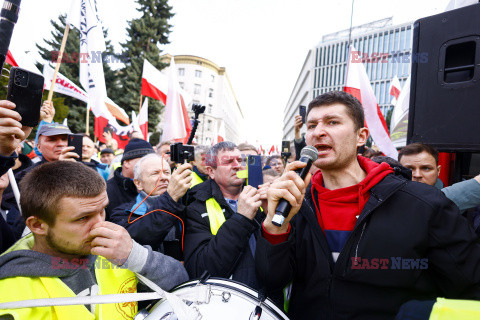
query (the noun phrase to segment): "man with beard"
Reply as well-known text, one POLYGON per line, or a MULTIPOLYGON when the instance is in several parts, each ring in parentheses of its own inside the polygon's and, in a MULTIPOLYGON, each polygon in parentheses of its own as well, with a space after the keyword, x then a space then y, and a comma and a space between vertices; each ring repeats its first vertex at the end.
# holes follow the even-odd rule
POLYGON ((291 319, 393 319, 404 302, 411 300, 434 300, 438 297, 476 299, 480 298, 480 247, 476 241, 476 235, 451 201, 440 191, 433 187, 395 176, 391 167, 386 163, 378 164, 357 154, 357 149, 365 143, 368 137, 368 129, 364 127, 364 115, 362 105, 357 99, 345 92, 329 92, 315 98, 308 106, 306 143, 318 149, 318 158, 314 163, 320 170, 303 181, 293 170, 305 167, 305 163, 295 162, 288 165, 285 174, 271 185, 268 194, 268 215, 263 224, 262 236, 257 240, 256 263, 259 281, 270 290, 279 290, 292 283, 288 314, 291 319), (281 228, 271 223, 278 203, 283 198, 293 205, 281 228))
MULTIPOLYGON (((108 203, 105 182, 101 176, 81 163, 65 161, 55 161, 37 167, 27 174, 21 182, 23 186, 21 201, 22 215, 32 233, 21 239, 0 256, 0 302, 56 297, 92 296, 102 294, 114 294, 126 292, 137 292, 137 283, 136 272, 148 278, 167 291, 188 279, 186 272, 179 261, 140 245, 133 240, 124 228, 113 223, 105 221, 105 208, 108 203)), ((10 314, 19 319, 72 319, 74 314, 75 319, 108 319, 133 318, 137 310, 137 302, 94 305, 56 306, 45 308, 26 308, 10 310, 0 310, 0 316, 10 314)))

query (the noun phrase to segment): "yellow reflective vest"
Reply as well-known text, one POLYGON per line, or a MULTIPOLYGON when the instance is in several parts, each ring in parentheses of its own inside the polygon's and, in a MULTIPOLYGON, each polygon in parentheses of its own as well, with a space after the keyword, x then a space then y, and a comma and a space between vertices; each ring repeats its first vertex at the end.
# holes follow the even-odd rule
POLYGON ((433 307, 430 315, 429 320, 476 320, 480 319, 480 301, 464 300, 456 300, 440 298, 437 298, 437 300, 433 307))
MULTIPOLYGON (((128 303, 108 304, 95 305, 95 314, 93 314, 83 305, 26 308, 20 309, 4 310, 0 310, 0 315, 11 314, 15 320, 33 319, 38 320, 48 319, 59 320, 91 320, 96 319, 100 320, 132 319, 137 312, 137 302, 126 302, 128 303)), ((62 281, 56 277, 24 277, 20 276, 0 280, 0 302, 7 302, 34 299, 64 297, 76 297, 75 293, 62 281)), ((95 273, 100 295, 104 294, 135 293, 138 280, 133 272, 126 269, 118 268, 103 257, 98 256, 95 265, 95 273)), ((31 234, 20 240, 3 254, 16 250, 30 250, 33 246, 33 235, 31 234)))
POLYGON ((197 185, 204 182, 200 176, 196 173, 192 171, 191 174, 192 179, 191 183, 191 187, 189 188, 192 188, 197 185))
POLYGON ((212 198, 207 199, 206 204, 207 213, 209 218, 211 233, 216 236, 218 230, 225 221, 226 220, 224 214, 223 210, 217 201, 212 197, 212 198))

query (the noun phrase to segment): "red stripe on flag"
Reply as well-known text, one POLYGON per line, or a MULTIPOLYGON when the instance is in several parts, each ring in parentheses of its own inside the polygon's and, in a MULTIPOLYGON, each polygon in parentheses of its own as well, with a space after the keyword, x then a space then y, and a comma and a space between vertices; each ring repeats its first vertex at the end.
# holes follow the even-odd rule
POLYGON ((140 125, 139 126, 141 131, 143 135, 145 140, 148 141, 148 122, 145 123, 140 125))
POLYGON ((145 78, 142 78, 142 80, 141 95, 150 97, 154 99, 159 100, 166 104, 166 94, 161 91, 153 85, 148 82, 145 78))
POLYGON ((11 65, 12 66, 18 67, 18 63, 15 60, 11 52, 9 51, 8 50, 7 56, 5 62, 11 65))
MULTIPOLYGON (((356 97, 362 104, 361 93, 360 89, 349 87, 344 87, 344 91, 356 97)), ((390 136, 387 124, 385 119, 377 103, 377 113, 388 136, 390 136)), ((365 121, 365 127, 369 128, 368 127, 365 121)))
POLYGON ((398 99, 400 92, 399 88, 395 87, 396 86, 392 86, 390 91, 390 95, 395 97, 395 99, 398 99))

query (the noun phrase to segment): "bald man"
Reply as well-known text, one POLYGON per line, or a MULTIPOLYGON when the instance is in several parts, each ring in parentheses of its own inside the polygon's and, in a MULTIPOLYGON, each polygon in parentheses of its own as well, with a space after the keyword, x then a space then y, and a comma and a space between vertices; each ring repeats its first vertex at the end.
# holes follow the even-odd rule
POLYGON ((138 194, 135 200, 115 208, 111 216, 111 221, 125 227, 135 241, 143 245, 150 245, 153 249, 164 253, 182 261, 181 242, 181 221, 185 207, 180 200, 191 186, 191 164, 184 164, 178 167, 172 175, 168 162, 154 153, 143 157, 134 165, 134 181, 138 194))

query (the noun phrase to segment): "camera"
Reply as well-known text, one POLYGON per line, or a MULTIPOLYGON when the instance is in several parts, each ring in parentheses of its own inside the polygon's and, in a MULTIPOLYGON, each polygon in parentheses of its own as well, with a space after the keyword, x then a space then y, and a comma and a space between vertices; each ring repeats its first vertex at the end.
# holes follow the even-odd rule
POLYGON ((183 145, 183 143, 179 142, 171 144, 170 147, 170 155, 171 161, 172 161, 179 164, 188 163, 186 162, 194 161, 194 146, 192 145, 183 145))
POLYGON ((195 118, 198 119, 199 115, 205 112, 206 107, 203 105, 197 104, 193 104, 192 106, 192 110, 195 114, 195 118))

